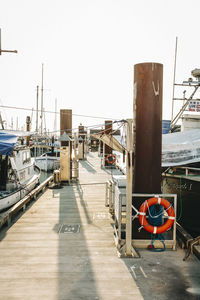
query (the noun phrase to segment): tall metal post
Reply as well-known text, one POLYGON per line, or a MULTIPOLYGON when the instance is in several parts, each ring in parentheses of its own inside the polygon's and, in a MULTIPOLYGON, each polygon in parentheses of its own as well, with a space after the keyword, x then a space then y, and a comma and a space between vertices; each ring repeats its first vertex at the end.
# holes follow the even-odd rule
POLYGON ((158 63, 143 63, 139 64, 136 64, 134 70, 134 82, 136 90, 135 92, 137 113, 136 116, 136 152, 135 183, 135 192, 150 193, 160 193, 161 185, 161 150, 162 128, 162 97, 163 75, 163 65, 158 63))
MULTIPOLYGON (((135 155, 134 178, 134 193, 151 193, 159 194, 161 191, 161 156, 162 134, 162 99, 163 77, 163 65, 158 63, 143 63, 134 65, 134 102, 136 106, 136 144, 135 155)), ((144 231, 138 232, 137 227, 138 229, 139 224, 134 223, 138 221, 137 219, 133 222, 133 237, 143 238, 148 234, 144 231)), ((144 200, 140 198, 133 198, 133 205, 138 209, 144 200)))

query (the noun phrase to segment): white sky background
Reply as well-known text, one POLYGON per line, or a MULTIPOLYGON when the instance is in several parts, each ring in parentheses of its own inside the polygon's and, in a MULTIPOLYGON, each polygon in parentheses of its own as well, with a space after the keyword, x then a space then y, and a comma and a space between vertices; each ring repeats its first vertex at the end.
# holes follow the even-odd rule
MULTIPOLYGON (((54 111, 56 97, 58 108, 71 109, 74 114, 90 115, 116 119, 128 118, 132 117, 133 87, 133 66, 138 63, 145 62, 156 62, 164 64, 163 111, 163 119, 171 119, 171 106, 175 41, 178 35, 178 48, 176 82, 181 82, 191 76, 191 70, 200 67, 200 44, 198 40, 200 1, 196 0, 187 1, 171 0, 76 0, 5 0, 0 0, 0 26, 2 30, 2 49, 18 49, 18 54, 1 54, 0 59, 0 104, 29 108, 36 107, 36 86, 41 86, 41 66, 44 62, 44 94, 44 106, 46 110, 54 111)), ((18 115, 20 128, 24 123, 26 116, 32 114, 30 112, 0 108, 3 118, 10 122, 12 116, 15 126, 18 115)), ((85 125, 101 124, 104 120, 85 118, 73 118, 73 128, 81 122, 85 125)), ((54 114, 46 114, 47 129, 53 130, 54 114)), ((33 122, 33 129, 35 129, 35 116, 33 122)), ((59 128, 59 120, 57 122, 59 128)))

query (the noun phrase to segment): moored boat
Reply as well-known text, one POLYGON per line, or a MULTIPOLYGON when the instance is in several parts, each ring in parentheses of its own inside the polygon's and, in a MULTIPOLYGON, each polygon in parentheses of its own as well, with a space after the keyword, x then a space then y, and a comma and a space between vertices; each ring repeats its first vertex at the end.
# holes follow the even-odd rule
POLYGON ((28 194, 39 182, 40 172, 39 168, 34 165, 34 160, 30 154, 30 148, 24 145, 18 145, 17 142, 18 137, 13 135, 1 132, 0 137, 0 211, 10 207, 16 203, 28 194))
POLYGON ((38 157, 35 158, 35 165, 37 166, 43 171, 47 172, 52 171, 59 168, 60 164, 60 152, 58 151, 54 151, 52 152, 47 152, 38 157))
POLYGON ((188 167, 171 167, 166 170, 163 174, 162 179, 162 189, 163 193, 177 194, 177 220, 183 227, 187 231, 194 237, 200 236, 200 168, 188 167))

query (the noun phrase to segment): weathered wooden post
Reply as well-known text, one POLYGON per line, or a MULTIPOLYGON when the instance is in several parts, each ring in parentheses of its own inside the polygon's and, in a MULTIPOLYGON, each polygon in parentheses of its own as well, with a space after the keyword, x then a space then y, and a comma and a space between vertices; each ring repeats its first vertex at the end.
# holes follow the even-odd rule
POLYGON ((84 125, 83 127, 81 123, 79 127, 78 126, 79 135, 78 142, 79 140, 78 149, 79 155, 79 159, 85 159, 85 137, 86 133, 84 129, 84 125))
POLYGON ((133 151, 134 147, 133 138, 133 125, 134 123, 132 119, 127 119, 126 122, 127 133, 126 148, 126 226, 125 245, 121 248, 120 253, 121 257, 140 257, 136 250, 133 248, 132 243, 132 200, 133 174, 133 170, 134 158, 133 151))
POLYGON ((65 181, 70 182, 70 181, 72 178, 72 166, 70 158, 70 150, 72 141, 70 137, 65 132, 61 135, 60 139, 61 143, 65 143, 65 145, 60 147, 60 177, 61 181, 65 181))
POLYGON ((99 141, 99 156, 102 157, 104 149, 103 151, 103 149, 104 145, 103 147, 103 142, 101 141, 99 141))
POLYGON ((70 181, 72 178, 72 144, 71 140, 72 136, 72 110, 68 109, 61 109, 60 112, 60 133, 61 137, 60 139, 61 143, 60 152, 60 173, 61 181, 70 181))
POLYGON ((74 135, 74 152, 73 165, 72 163, 73 167, 73 172, 74 170, 73 174, 74 174, 73 176, 75 180, 78 180, 79 174, 78 169, 79 171, 78 164, 79 166, 77 151, 77 147, 76 149, 77 143, 77 137, 75 132, 74 135))
MULTIPOLYGON (((29 132, 30 132, 30 127, 31 121, 30 116, 27 116, 26 119, 26 131, 29 132)), ((30 140, 30 136, 27 136, 26 139, 26 144, 29 145, 30 140)))
POLYGON ((82 160, 84 156, 83 148, 83 144, 84 142, 82 137, 80 136, 78 139, 78 156, 79 160, 82 160))
POLYGON ((75 159, 78 159, 77 150, 77 146, 76 148, 77 144, 77 137, 75 132, 74 134, 74 155, 75 159))
MULTIPOLYGON (((105 155, 103 157, 104 163, 105 168, 106 166, 110 166, 106 160, 107 155, 112 154, 112 148, 107 145, 104 142, 104 152, 103 154, 105 155)), ((112 121, 108 120, 106 121, 105 122, 105 134, 107 135, 112 134, 112 121)))
POLYGON ((126 237, 125 252, 126 256, 132 256, 135 254, 133 250, 132 243, 132 195, 133 175, 133 121, 132 119, 128 119, 126 125, 127 123, 127 131, 126 152, 126 237))
MULTIPOLYGON (((133 191, 136 193, 152 193, 156 194, 161 192, 161 162, 162 116, 162 99, 163 77, 163 65, 158 63, 141 63, 134 66, 134 112, 136 108, 136 141, 134 175, 134 184, 133 191)), ((138 232, 139 222, 137 218, 133 224, 133 237, 143 238, 150 235, 145 231, 138 232)), ((143 198, 133 198, 133 205, 138 208, 144 200, 143 198)))

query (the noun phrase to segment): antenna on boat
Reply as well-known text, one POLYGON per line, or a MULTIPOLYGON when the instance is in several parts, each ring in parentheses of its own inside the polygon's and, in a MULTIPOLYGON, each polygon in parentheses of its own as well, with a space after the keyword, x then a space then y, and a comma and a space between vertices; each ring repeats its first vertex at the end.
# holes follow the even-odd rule
POLYGON ((38 104, 39 90, 39 86, 37 86, 36 102, 36 133, 38 133, 38 104))
POLYGON ((0 30, 0 55, 3 53, 18 53, 18 51, 16 50, 2 50, 1 43, 1 27, 0 30))
POLYGON ((174 70, 173 85, 172 100, 172 110, 171 117, 171 121, 173 120, 174 108, 174 101, 175 85, 175 81, 176 71, 176 67, 177 51, 178 41, 178 37, 176 37, 175 51, 174 66, 174 70))

